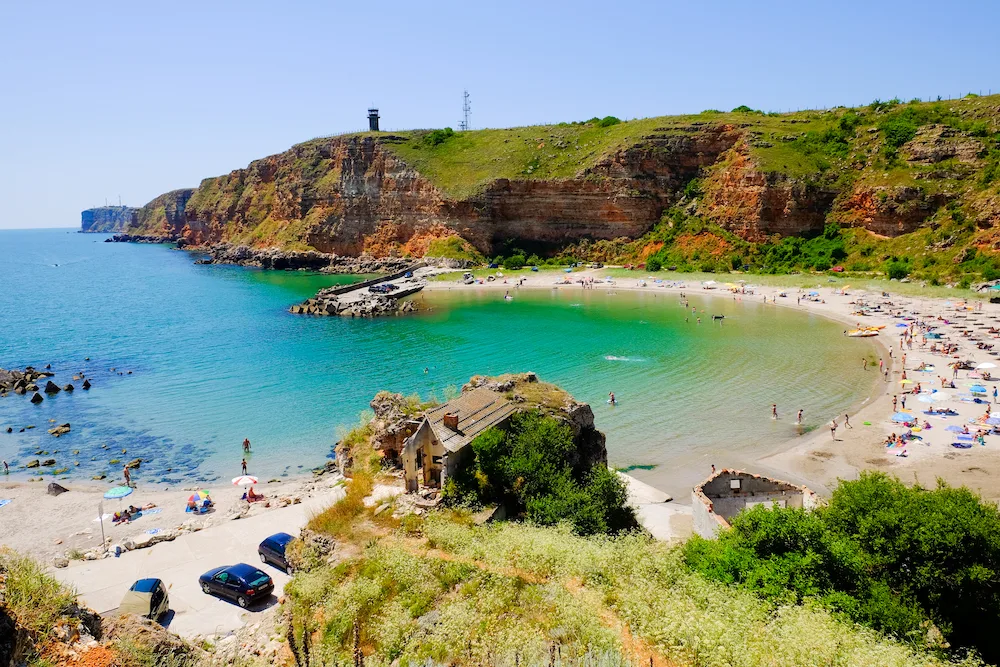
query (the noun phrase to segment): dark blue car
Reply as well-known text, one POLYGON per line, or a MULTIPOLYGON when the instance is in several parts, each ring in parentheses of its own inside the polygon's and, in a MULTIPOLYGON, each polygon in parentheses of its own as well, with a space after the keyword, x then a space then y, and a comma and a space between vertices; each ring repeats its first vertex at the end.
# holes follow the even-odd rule
POLYGON ((258 551, 262 563, 271 564, 280 568, 290 575, 292 574, 292 567, 289 563, 286 556, 286 546, 295 538, 291 535, 283 532, 268 537, 259 544, 258 551))
POLYGON ((271 577, 256 567, 242 563, 231 566, 225 566, 212 569, 199 577, 199 583, 204 593, 233 600, 241 607, 246 608, 258 600, 268 597, 273 590, 274 586, 271 577))

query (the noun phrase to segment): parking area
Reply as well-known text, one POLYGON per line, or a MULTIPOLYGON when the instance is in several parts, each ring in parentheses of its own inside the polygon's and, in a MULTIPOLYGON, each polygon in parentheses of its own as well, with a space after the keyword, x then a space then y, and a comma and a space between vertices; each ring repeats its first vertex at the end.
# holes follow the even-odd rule
POLYGON ((344 495, 341 487, 326 494, 309 499, 300 504, 273 510, 250 518, 235 520, 144 549, 128 552, 117 558, 72 563, 69 568, 54 571, 54 576, 73 587, 88 606, 102 613, 115 609, 132 583, 138 579, 153 577, 163 580, 167 586, 172 613, 166 617, 169 629, 183 637, 227 634, 245 624, 277 603, 275 595, 245 611, 229 600, 222 600, 203 593, 198 585, 198 577, 211 568, 241 562, 257 565, 274 579, 276 595, 280 595, 289 578, 282 570, 260 562, 256 547, 265 537, 278 532, 297 534, 312 514, 328 506, 344 495))

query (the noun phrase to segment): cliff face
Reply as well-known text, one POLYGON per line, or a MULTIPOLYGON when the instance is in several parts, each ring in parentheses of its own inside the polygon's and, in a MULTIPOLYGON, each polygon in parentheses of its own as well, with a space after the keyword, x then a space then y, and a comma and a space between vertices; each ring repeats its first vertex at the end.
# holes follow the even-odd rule
POLYGON ((122 231, 128 226, 136 223, 139 209, 123 206, 108 206, 88 209, 81 212, 81 231, 97 233, 117 233, 122 231))
POLYGON ((692 128, 686 135, 652 135, 635 144, 611 154, 573 178, 537 180, 527 179, 497 179, 477 195, 459 199, 451 198, 393 153, 392 145, 406 140, 395 136, 355 136, 312 141, 217 178, 206 179, 198 189, 176 191, 157 198, 141 210, 133 233, 174 235, 201 244, 225 241, 260 246, 307 246, 323 252, 354 255, 364 252, 383 254, 397 250, 414 240, 458 234, 486 254, 507 240, 556 247, 578 238, 604 239, 641 236, 654 224, 684 184, 736 142, 738 131, 724 127, 692 128))
POLYGON ((831 221, 887 237, 907 234, 940 218, 945 207, 962 205, 982 229, 997 223, 994 189, 1000 110, 1000 97, 947 103, 899 104, 780 115, 706 112, 697 116, 653 118, 608 126, 593 123, 457 133, 371 133, 313 140, 218 177, 205 179, 197 189, 169 192, 144 206, 124 232, 182 237, 192 244, 228 243, 353 255, 422 254, 435 239, 459 236, 484 255, 512 246, 546 251, 585 241, 641 238, 674 204, 750 242, 765 242, 792 235, 815 235, 831 221))

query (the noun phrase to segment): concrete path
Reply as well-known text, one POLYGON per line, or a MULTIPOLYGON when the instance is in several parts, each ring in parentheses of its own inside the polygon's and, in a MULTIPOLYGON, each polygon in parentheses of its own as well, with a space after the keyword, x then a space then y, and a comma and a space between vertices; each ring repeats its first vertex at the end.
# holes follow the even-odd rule
POLYGON ((163 621, 170 630, 183 637, 224 635, 239 628, 275 605, 289 577, 277 568, 260 562, 256 547, 266 537, 279 531, 296 535, 313 514, 329 506, 344 495, 343 488, 339 487, 326 494, 309 499, 300 504, 273 510, 250 518, 235 520, 182 536, 173 541, 125 553, 120 557, 93 561, 73 562, 68 568, 54 571, 54 577, 75 588, 85 604, 102 613, 117 608, 124 594, 136 579, 151 577, 160 578, 168 587, 171 612, 163 621), (202 593, 197 578, 211 568, 239 562, 257 565, 274 579, 276 594, 245 611, 234 603, 202 593))

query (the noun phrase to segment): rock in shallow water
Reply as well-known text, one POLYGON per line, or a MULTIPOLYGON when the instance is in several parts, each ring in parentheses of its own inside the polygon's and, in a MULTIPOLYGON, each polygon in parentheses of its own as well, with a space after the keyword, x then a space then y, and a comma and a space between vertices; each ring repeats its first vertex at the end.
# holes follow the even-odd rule
POLYGON ((36 391, 30 400, 31 403, 36 404, 43 402, 44 398, 41 395, 41 394, 36 391))

